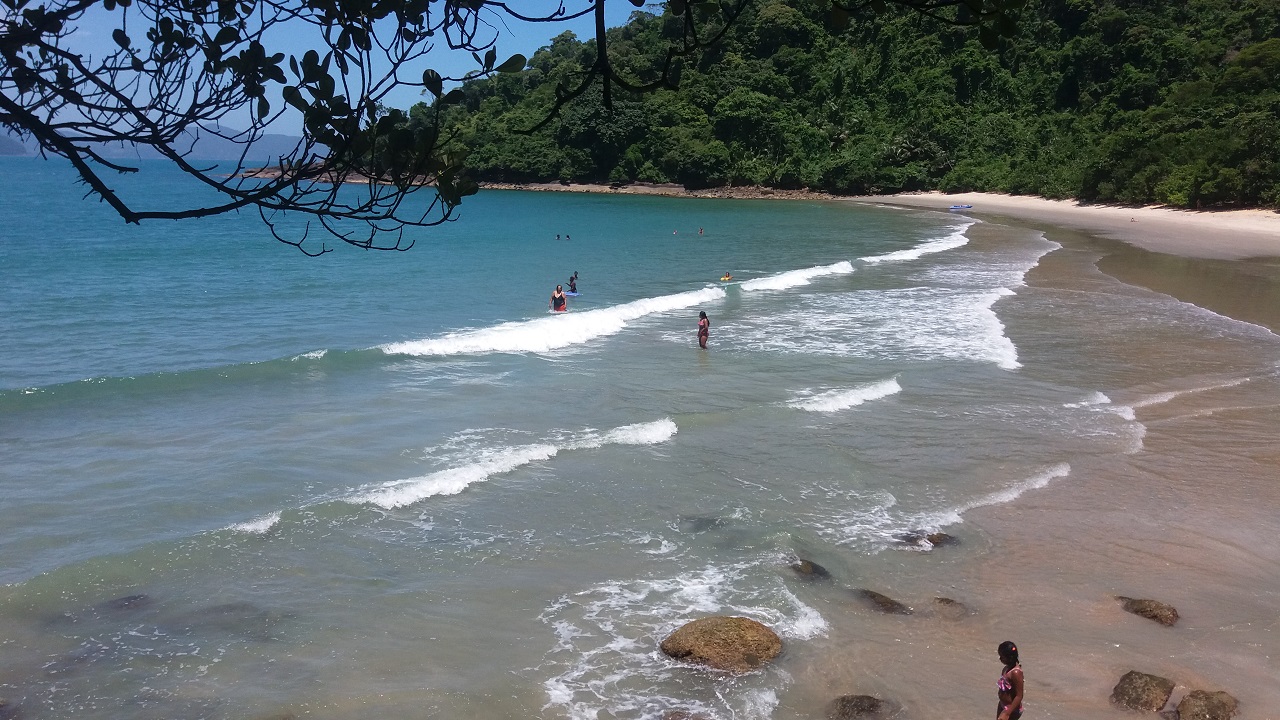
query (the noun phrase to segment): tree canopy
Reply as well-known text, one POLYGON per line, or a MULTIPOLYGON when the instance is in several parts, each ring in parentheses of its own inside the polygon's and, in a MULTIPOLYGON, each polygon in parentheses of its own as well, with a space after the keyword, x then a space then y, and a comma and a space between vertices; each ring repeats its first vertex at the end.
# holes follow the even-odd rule
MULTIPOLYGON (((525 72, 465 83, 462 102, 446 110, 444 126, 458 149, 469 149, 471 170, 487 181, 676 182, 692 187, 744 184, 862 194, 934 189, 992 191, 1129 204, 1159 203, 1187 207, 1280 206, 1280 5, 1272 0, 1194 0, 1188 3, 1159 3, 1142 0, 1031 0, 1017 19, 967 18, 968 6, 921 13, 912 7, 850 8, 840 24, 833 22, 833 6, 818 0, 762 0, 746 8, 712 48, 675 67, 679 88, 647 94, 621 92, 611 102, 591 88, 550 122, 540 124, 559 103, 560 87, 598 51, 598 41, 562 34, 532 57, 525 72)), ((640 13, 605 37, 616 68, 630 77, 653 77, 667 64, 664 48, 680 31, 680 17, 665 13, 640 13)))
MULTIPOLYGON (((42 154, 67 159, 89 190, 128 222, 200 217, 243 210, 257 211, 279 239, 313 253, 328 251, 324 243, 304 245, 313 221, 329 235, 365 249, 406 249, 403 228, 441 223, 476 186, 465 171, 464 158, 499 154, 481 167, 528 176, 589 175, 599 169, 637 177, 656 160, 636 151, 651 136, 660 138, 666 155, 656 161, 668 176, 696 184, 730 176, 726 141, 707 149, 709 131, 774 156, 819 138, 812 129, 785 138, 770 133, 790 130, 797 112, 777 104, 782 77, 769 86, 730 89, 701 81, 709 64, 723 64, 725 73, 742 72, 744 60, 738 44, 716 50, 723 37, 751 37, 756 52, 777 52, 778 62, 801 63, 805 42, 829 47, 827 27, 840 29, 900 6, 945 24, 972 25, 987 44, 1017 28, 1012 19, 1025 0, 829 0, 795 3, 801 9, 750 0, 666 0, 659 15, 639 11, 625 29, 605 29, 605 0, 562 0, 533 14, 497 0, 0 0, 0 125, 22 139, 36 142, 42 154), (110 182, 112 174, 138 172, 139 164, 122 161, 104 149, 120 144, 153 150, 209 193, 210 201, 197 207, 168 207, 161 198, 131 197, 110 182), (595 36, 586 44, 562 35, 533 59, 497 56, 497 43, 507 23, 554 23, 593 17, 595 36), (302 137, 292 151, 265 158, 260 148, 272 124, 286 113, 301 116, 302 137), (231 168, 198 164, 193 143, 209 135, 236 143, 244 150, 231 168), (433 53, 470 53, 477 69, 461 77, 448 77, 431 67, 433 53), (114 45, 96 57, 80 50, 77 38, 86 26, 109 33, 114 45), (645 102, 645 94, 681 86, 682 73, 700 78, 686 93, 701 98, 693 108, 664 94, 645 102), (416 88, 433 99, 407 112, 385 104, 394 90, 416 88), (289 213, 308 217, 307 231, 278 233, 278 220, 289 213), (481 95, 503 106, 489 115, 476 115, 481 95), (426 205, 405 200, 424 190, 435 195, 426 205), (524 99, 536 88, 543 98, 530 106, 524 99), (670 120, 654 127, 653 111, 670 120), (270 172, 246 173, 266 162, 270 172), (520 72, 507 81, 494 72, 520 72), (454 81, 481 80, 453 89, 454 81)), ((1235 82, 1252 83, 1249 65, 1235 82)))

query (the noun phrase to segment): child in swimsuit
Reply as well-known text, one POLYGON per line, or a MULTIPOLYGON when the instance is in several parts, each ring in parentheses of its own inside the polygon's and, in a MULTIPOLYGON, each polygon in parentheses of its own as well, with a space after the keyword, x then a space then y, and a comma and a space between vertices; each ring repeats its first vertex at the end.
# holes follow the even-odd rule
POLYGON ((1004 668, 997 682, 998 694, 997 720, 1020 720, 1023 711, 1024 679, 1018 656, 1018 649, 1012 641, 1005 641, 998 646, 998 653, 1004 668))

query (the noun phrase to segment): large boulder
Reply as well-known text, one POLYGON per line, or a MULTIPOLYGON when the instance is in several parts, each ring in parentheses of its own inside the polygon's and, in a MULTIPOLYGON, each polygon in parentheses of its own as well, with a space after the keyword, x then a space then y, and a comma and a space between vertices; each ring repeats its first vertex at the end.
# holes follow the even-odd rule
POLYGON ((909 615, 913 614, 912 608, 900 602, 878 592, 867 589, 857 589, 853 591, 855 596, 874 609, 882 613, 891 614, 909 615))
POLYGON ((1123 603, 1122 607, 1127 612, 1147 618, 1166 626, 1173 626, 1179 618, 1177 610, 1172 606, 1155 600, 1145 599, 1137 599, 1121 596, 1115 598, 1123 603))
POLYGON ((1179 703, 1177 707, 1179 720, 1228 720, 1237 713, 1238 702, 1234 697, 1225 692, 1213 692, 1194 690, 1187 694, 1179 703))
POLYGON ((1135 671, 1130 671, 1122 677, 1114 688, 1110 698, 1111 703, 1132 710, 1160 711, 1167 703, 1175 685, 1173 681, 1165 678, 1135 671))
POLYGON ((895 703, 866 695, 845 695, 837 698, 828 705, 826 716, 828 720, 875 720, 891 717, 901 708, 895 703))
POLYGON ((801 558, 797 558, 795 562, 790 565, 791 569, 795 571, 800 578, 810 581, 827 580, 831 579, 831 574, 827 569, 820 565, 811 561, 801 558))
POLYGON ((673 658, 721 670, 741 673, 756 669, 779 654, 782 648, 781 639, 768 627, 754 620, 743 617, 713 616, 690 622, 675 631, 659 645, 663 653, 673 658))

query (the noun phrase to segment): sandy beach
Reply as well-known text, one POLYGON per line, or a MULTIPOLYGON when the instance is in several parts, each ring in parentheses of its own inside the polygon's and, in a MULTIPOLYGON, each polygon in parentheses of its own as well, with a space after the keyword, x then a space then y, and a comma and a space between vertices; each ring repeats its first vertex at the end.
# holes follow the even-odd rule
POLYGON ((1083 231, 1102 237, 1123 241, 1150 250, 1204 259, 1235 259, 1280 256, 1280 212, 1261 209, 1214 211, 1181 210, 1162 207, 1129 207, 1082 204, 1078 202, 988 193, 965 193, 957 194, 923 193, 851 198, 853 202, 874 203, 943 210, 953 205, 973 205, 972 210, 964 211, 976 217, 1002 217, 1016 219, 1037 227, 1050 225, 1083 231))

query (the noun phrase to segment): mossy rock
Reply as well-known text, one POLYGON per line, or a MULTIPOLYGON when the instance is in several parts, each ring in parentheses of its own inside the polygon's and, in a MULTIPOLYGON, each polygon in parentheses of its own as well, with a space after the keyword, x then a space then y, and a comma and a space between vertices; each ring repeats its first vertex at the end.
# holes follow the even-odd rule
POLYGON ((1234 697, 1225 692, 1211 692, 1199 690, 1194 690, 1187 694, 1179 703, 1177 707, 1179 720, 1229 720, 1237 713, 1238 703, 1234 697))
POLYGON ((757 669, 778 655, 782 649, 782 641, 770 628, 754 620, 743 617, 713 616, 690 622, 675 631, 659 645, 663 653, 673 658, 719 670, 741 673, 757 669))
POLYGON ((867 695, 845 695, 837 698, 828 705, 826 716, 828 720, 879 720, 893 716, 901 708, 895 703, 867 695))
POLYGON ((1145 599, 1137 599, 1121 596, 1115 598, 1123 603, 1123 609, 1127 612, 1147 618, 1166 626, 1173 626, 1179 618, 1177 610, 1172 606, 1155 600, 1145 599))
POLYGON ((958 620, 969 616, 974 613, 968 606, 961 602, 947 597, 935 597, 933 600, 935 610, 940 617, 950 620, 958 620))
POLYGON ((1120 678, 1110 697, 1110 702, 1121 707, 1134 710, 1159 711, 1167 704, 1175 685, 1173 681, 1165 678, 1135 671, 1130 671, 1120 678))

